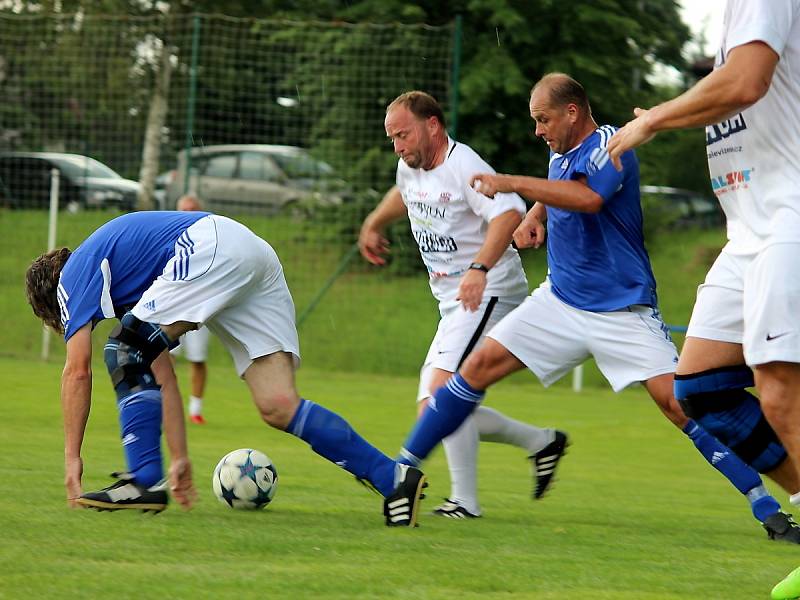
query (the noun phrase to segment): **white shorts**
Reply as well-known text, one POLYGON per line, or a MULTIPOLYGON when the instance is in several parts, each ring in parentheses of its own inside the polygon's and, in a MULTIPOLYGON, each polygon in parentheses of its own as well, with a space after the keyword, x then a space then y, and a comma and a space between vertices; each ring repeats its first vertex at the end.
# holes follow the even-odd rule
POLYGON ((496 297, 485 297, 477 311, 471 312, 464 309, 460 302, 454 301, 440 304, 441 319, 421 370, 417 401, 422 401, 432 395, 431 384, 434 368, 454 373, 471 351, 477 347, 489 330, 523 301, 527 295, 521 294, 516 296, 496 297))
POLYGON ((800 272, 795 265, 800 251, 800 244, 788 243, 776 243, 765 247, 760 253, 751 255, 733 255, 723 250, 709 271, 703 284, 698 287, 697 297, 686 336, 742 344, 746 363, 751 366, 777 361, 800 363, 800 272))
POLYGON ((594 312, 577 309, 561 301, 552 293, 549 281, 545 281, 521 305, 498 324, 488 335, 506 348, 530 369, 545 386, 549 386, 571 370, 593 356, 600 370, 616 392, 633 383, 645 381, 659 375, 674 373, 678 358, 677 351, 656 308, 642 305, 632 306, 625 310, 610 312, 594 312))
POLYGON ((132 309, 133 314, 141 320, 161 324, 169 324, 181 321, 207 325, 231 353, 238 373, 242 375, 254 359, 281 351, 294 354, 296 366, 299 362, 299 343, 295 325, 295 308, 278 258, 272 247, 244 226, 226 217, 211 215, 199 220, 187 229, 176 242, 175 255, 166 265, 163 271, 132 309))
POLYGON ((183 356, 187 361, 197 363, 206 362, 208 357, 208 346, 210 338, 210 333, 207 327, 202 326, 197 330, 187 332, 180 337, 180 345, 173 349, 170 353, 174 356, 183 356))

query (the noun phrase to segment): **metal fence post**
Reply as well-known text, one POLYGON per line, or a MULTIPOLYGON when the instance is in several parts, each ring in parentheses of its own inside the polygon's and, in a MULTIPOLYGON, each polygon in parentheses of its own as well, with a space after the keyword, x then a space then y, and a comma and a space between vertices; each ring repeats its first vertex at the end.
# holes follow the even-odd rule
POLYGON ((454 40, 452 58, 451 100, 450 121, 450 129, 449 133, 452 138, 457 137, 459 99, 459 88, 460 70, 462 47, 462 34, 463 30, 462 23, 463 19, 461 15, 457 15, 455 22, 454 40))
MULTIPOLYGON (((58 217, 60 173, 58 169, 52 168, 51 173, 50 202, 49 206, 48 227, 48 236, 47 247, 49 252, 55 248, 57 228, 57 221, 58 217)), ((49 359, 49 352, 51 331, 49 327, 45 325, 43 329, 42 340, 41 358, 45 361, 49 359)))
POLYGON ((201 15, 195 14, 192 21, 193 25, 192 34, 192 39, 189 88, 189 92, 187 100, 187 116, 185 146, 185 151, 186 169, 184 174, 183 191, 185 195, 189 190, 191 167, 191 149, 193 145, 193 130, 197 88, 197 68, 199 49, 199 45, 201 22, 201 15))

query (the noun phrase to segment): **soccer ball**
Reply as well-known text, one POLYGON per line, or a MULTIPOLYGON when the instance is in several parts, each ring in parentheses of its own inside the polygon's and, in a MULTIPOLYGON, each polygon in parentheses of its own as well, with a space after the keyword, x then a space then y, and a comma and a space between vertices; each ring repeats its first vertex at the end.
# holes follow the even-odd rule
POLYGON ((262 508, 271 502, 276 492, 278 480, 276 469, 269 458, 261 452, 251 449, 238 449, 229 453, 222 458, 214 470, 212 478, 212 485, 214 493, 220 501, 232 508, 241 509, 258 509, 262 508))

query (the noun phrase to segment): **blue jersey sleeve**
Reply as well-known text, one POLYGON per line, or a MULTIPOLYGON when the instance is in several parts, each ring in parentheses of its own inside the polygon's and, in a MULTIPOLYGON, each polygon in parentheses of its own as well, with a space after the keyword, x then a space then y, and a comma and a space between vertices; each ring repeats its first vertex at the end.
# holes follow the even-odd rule
POLYGON ((74 267, 62 272, 59 288, 59 301, 64 332, 65 341, 69 340, 80 328, 96 319, 104 319, 101 302, 106 285, 104 276, 100 266, 93 261, 87 261, 77 265, 66 265, 74 267))
POLYGON ((575 168, 573 176, 582 175, 586 177, 588 186, 602 197, 604 202, 608 201, 619 189, 623 181, 623 172, 616 169, 610 159, 605 146, 596 146, 581 156, 579 163, 575 168))

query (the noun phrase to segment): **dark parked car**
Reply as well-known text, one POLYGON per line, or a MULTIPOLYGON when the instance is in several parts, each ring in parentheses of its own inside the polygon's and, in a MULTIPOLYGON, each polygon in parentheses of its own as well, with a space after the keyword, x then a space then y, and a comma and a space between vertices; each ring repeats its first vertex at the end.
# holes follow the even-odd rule
POLYGON ((68 209, 113 207, 129 211, 135 207, 139 186, 137 182, 125 179, 107 166, 92 158, 76 154, 27 152, 2 152, 0 156, 0 179, 4 185, 4 192, 9 197, 3 202, 13 208, 47 208, 50 202, 51 172, 53 168, 59 170, 59 207, 68 209))

